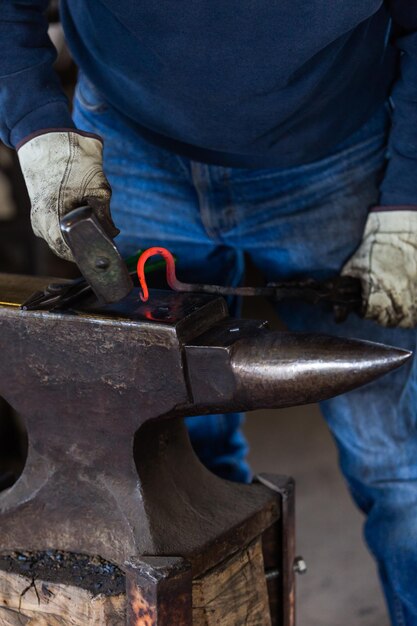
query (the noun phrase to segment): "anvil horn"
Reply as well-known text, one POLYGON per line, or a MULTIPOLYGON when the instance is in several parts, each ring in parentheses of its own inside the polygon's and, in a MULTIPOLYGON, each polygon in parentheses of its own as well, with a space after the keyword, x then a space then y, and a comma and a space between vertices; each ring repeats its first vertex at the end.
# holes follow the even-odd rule
POLYGON ((224 324, 208 333, 186 349, 190 386, 194 401, 193 413, 206 412, 249 410, 264 408, 277 408, 320 401, 351 390, 367 383, 400 366, 411 357, 411 352, 371 342, 316 334, 281 332, 270 332, 261 326, 254 330, 254 323, 239 320, 240 327, 236 329, 236 322, 224 324))

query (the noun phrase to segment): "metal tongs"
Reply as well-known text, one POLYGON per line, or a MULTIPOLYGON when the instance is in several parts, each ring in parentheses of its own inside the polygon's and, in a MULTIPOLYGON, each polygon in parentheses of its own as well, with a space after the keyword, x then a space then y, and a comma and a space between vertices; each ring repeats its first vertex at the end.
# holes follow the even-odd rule
POLYGON ((263 287, 252 287, 248 286, 236 287, 204 284, 186 283, 177 279, 175 269, 175 260, 169 250, 161 247, 153 247, 142 253, 138 260, 137 267, 137 272, 142 292, 139 297, 144 301, 148 300, 149 294, 145 274, 145 262, 154 255, 161 255, 166 261, 166 276, 168 284, 172 289, 178 292, 190 292, 205 293, 226 296, 263 296, 276 302, 286 300, 301 300, 312 304, 327 303, 333 307, 336 321, 344 321, 350 312, 355 312, 360 315, 362 314, 362 290, 360 280, 350 276, 339 276, 323 281, 319 281, 309 278, 298 280, 286 280, 278 282, 271 282, 263 287))
POLYGON ((144 301, 148 300, 149 294, 145 274, 145 265, 150 256, 161 255, 166 262, 166 274, 168 285, 177 292, 204 293, 225 296, 263 296, 276 302, 286 300, 301 300, 312 304, 327 303, 333 307, 336 320, 343 321, 351 311, 362 315, 361 283, 358 279, 347 276, 340 276, 324 281, 318 281, 310 278, 272 282, 263 287, 237 287, 203 284, 192 284, 183 282, 177 279, 175 269, 175 259, 169 250, 161 247, 150 248, 141 254, 137 262, 136 272, 129 272, 114 243, 107 235, 89 207, 83 207, 68 214, 61 222, 61 227, 83 277, 61 283, 51 283, 42 291, 36 292, 20 307, 25 310, 39 309, 60 310, 68 308, 93 291, 101 303, 117 302, 129 294, 134 285, 132 279, 137 272, 141 289, 140 298, 144 301))
POLYGON ((23 310, 58 310, 61 308, 65 308, 73 304, 83 296, 92 293, 92 288, 83 277, 61 283, 51 283, 42 291, 38 291, 31 295, 20 307, 23 310))

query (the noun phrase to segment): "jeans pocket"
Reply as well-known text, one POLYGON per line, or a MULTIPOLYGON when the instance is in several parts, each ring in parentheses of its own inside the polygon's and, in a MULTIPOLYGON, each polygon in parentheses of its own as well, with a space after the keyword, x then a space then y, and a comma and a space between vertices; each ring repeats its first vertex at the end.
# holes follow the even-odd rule
POLYGON ((96 87, 88 80, 84 74, 80 73, 78 79, 75 91, 75 95, 74 97, 81 108, 85 110, 97 113, 103 113, 108 110, 109 106, 105 99, 96 87))

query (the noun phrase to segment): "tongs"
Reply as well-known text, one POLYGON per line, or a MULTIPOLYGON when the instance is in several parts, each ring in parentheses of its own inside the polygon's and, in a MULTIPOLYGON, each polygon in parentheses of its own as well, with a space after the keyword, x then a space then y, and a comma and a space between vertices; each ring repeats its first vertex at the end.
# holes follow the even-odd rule
POLYGON ((344 321, 350 312, 355 312, 362 316, 362 290, 360 280, 350 276, 337 276, 328 280, 320 281, 310 278, 305 278, 298 280, 285 280, 278 282, 269 282, 265 287, 252 287, 248 286, 236 287, 206 284, 185 283, 177 279, 175 268, 175 259, 169 250, 161 247, 153 247, 142 253, 138 260, 137 267, 137 272, 142 292, 140 296, 143 301, 148 301, 149 295, 145 273, 145 265, 148 259, 155 255, 161 255, 166 261, 166 276, 168 284, 172 289, 178 292, 190 292, 205 293, 226 296, 262 296, 270 299, 275 302, 286 300, 301 300, 312 304, 327 303, 333 307, 336 321, 344 321))

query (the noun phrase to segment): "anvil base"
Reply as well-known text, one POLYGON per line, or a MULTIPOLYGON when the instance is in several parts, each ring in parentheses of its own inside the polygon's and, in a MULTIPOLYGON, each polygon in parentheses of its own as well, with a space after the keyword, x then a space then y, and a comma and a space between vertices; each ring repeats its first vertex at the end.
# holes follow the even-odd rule
POLYGON ((207 626, 213 623, 221 623, 225 626, 234 626, 238 619, 247 619, 249 624, 268 626, 292 626, 294 622, 294 498, 293 480, 284 477, 258 477, 266 486, 252 485, 248 490, 258 491, 260 487, 276 500, 279 518, 273 523, 270 509, 264 511, 263 524, 258 526, 258 536, 249 541, 254 529, 249 520, 242 524, 239 531, 232 529, 219 541, 201 545, 201 562, 212 563, 209 571, 196 573, 187 559, 180 556, 145 556, 135 558, 122 570, 114 564, 95 556, 77 555, 52 550, 37 553, 17 552, 0 556, 0 622, 9 626, 19 626, 28 619, 30 623, 66 626, 122 626, 126 624, 138 626, 207 626))

